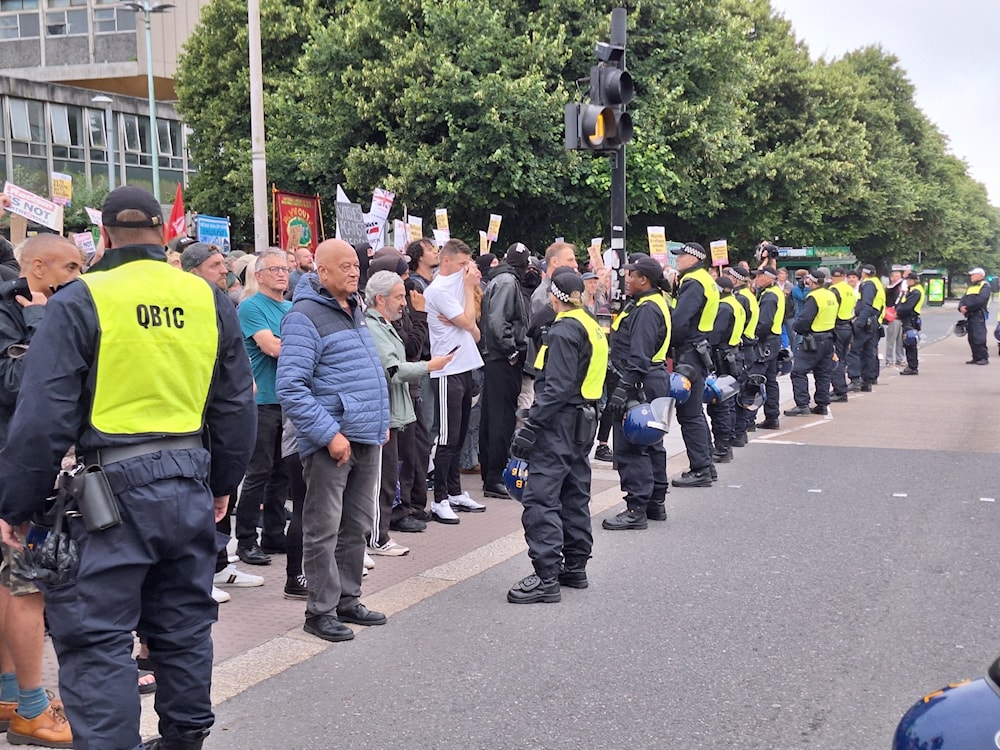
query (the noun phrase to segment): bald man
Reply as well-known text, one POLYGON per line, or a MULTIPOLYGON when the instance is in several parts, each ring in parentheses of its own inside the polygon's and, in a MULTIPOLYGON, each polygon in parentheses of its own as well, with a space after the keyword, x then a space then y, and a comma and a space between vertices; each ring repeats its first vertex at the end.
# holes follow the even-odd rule
MULTIPOLYGON (((43 598, 35 584, 11 575, 12 550, 7 544, 1 544, 3 560, 0 572, 0 721, 14 724, 14 713, 18 714, 16 730, 24 737, 72 742, 71 730, 62 713, 50 704, 42 682, 42 658, 44 641, 43 598)), ((21 384, 23 356, 29 348, 31 339, 45 313, 47 301, 57 289, 75 279, 81 273, 83 258, 80 249, 70 241, 57 235, 43 234, 26 239, 19 247, 21 274, 19 280, 4 282, 0 289, 0 420, 0 449, 6 442, 17 395, 21 384)))
POLYGON ((381 448, 389 435, 389 407, 387 383, 374 341, 363 319, 357 296, 360 271, 358 255, 350 245, 340 240, 326 240, 316 249, 316 270, 305 275, 296 290, 295 303, 281 324, 282 349, 277 368, 277 390, 284 413, 295 428, 306 489, 302 515, 303 568, 308 590, 304 631, 332 642, 352 639, 355 633, 345 624, 378 625, 386 623, 386 615, 368 610, 360 601, 365 547, 365 532, 371 529, 374 517, 381 448))

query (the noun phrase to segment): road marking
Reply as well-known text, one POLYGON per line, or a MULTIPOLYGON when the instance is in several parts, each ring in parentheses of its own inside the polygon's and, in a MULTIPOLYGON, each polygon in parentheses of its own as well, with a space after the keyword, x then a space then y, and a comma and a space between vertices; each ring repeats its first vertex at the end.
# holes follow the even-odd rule
POLYGON ((727 488, 735 489, 739 489, 742 488, 742 485, 736 485, 730 484, 732 485, 727 485, 727 488))
POLYGON ((907 493, 893 493, 892 497, 903 498, 909 497, 907 493))
POLYGON ((985 502, 995 502, 995 498, 989 497, 982 497, 981 496, 980 501, 985 502))
POLYGON ((822 493, 822 489, 814 488, 806 490, 809 493, 822 493))
POLYGON ((771 439, 764 437, 766 438, 755 438, 753 442, 766 440, 768 444, 789 445, 803 446, 808 444, 802 442, 786 440, 775 440, 771 439))

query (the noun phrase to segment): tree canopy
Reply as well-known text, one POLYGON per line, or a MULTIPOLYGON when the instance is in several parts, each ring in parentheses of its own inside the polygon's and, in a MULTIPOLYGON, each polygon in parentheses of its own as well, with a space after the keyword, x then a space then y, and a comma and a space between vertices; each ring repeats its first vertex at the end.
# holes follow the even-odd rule
MULTIPOLYGON (((636 135, 626 151, 630 250, 645 246, 645 225, 664 225, 673 240, 724 238, 745 256, 761 237, 778 237, 783 245, 850 245, 860 260, 881 264, 917 261, 958 270, 971 263, 995 265, 1000 261, 1000 216, 962 162, 947 152, 947 139, 914 104, 913 87, 895 58, 878 48, 860 49, 832 62, 812 59, 789 25, 765 0, 651 0, 629 8, 627 62, 637 90, 631 106, 636 135)), ((381 186, 397 193, 397 206, 426 217, 439 207, 448 208, 453 235, 472 239, 494 212, 504 215, 500 246, 521 240, 539 252, 557 236, 581 242, 608 231, 608 159, 563 148, 563 106, 585 96, 595 41, 607 40, 611 3, 572 0, 261 0, 269 180, 283 189, 325 195, 331 216, 336 184, 358 198, 381 186)), ((246 235, 252 223, 246 6, 236 0, 211 0, 182 54, 177 83, 181 110, 192 129, 192 156, 199 169, 188 188, 187 202, 205 213, 229 215, 246 235)))

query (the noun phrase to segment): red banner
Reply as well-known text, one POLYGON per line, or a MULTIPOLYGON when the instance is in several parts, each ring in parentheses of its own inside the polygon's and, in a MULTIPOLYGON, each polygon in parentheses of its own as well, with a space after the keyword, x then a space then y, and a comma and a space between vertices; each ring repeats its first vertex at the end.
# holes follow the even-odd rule
POLYGON ((168 242, 175 237, 186 235, 186 224, 185 209, 183 199, 182 185, 179 182, 176 189, 175 199, 169 221, 166 228, 165 239, 168 242))
POLYGON ((277 236, 277 244, 280 248, 293 251, 300 247, 307 247, 314 253, 318 243, 323 239, 319 196, 309 196, 280 191, 272 186, 273 200, 273 221, 274 231, 277 236))

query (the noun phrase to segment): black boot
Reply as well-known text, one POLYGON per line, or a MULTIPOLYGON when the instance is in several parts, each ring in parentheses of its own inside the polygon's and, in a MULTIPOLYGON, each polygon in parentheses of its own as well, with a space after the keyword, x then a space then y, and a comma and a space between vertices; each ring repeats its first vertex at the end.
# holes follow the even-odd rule
POLYGON ((647 517, 645 511, 640 509, 628 509, 611 518, 607 518, 602 521, 602 528, 609 530, 642 530, 648 528, 647 517))
POLYGON ((801 406, 797 405, 794 408, 788 409, 783 412, 785 416, 796 416, 805 415, 809 413, 809 408, 806 404, 801 406))
POLYGON ((810 413, 818 415, 828 415, 828 407, 822 404, 818 404, 810 409, 810 413))
POLYGON ((773 419, 767 418, 761 422, 756 425, 759 429, 776 430, 780 429, 779 425, 779 421, 777 418, 773 419))
POLYGON ((728 446, 722 447, 724 446, 717 445, 713 457, 714 463, 730 463, 733 459, 733 455, 732 448, 728 446))
POLYGON ((712 483, 711 473, 709 467, 698 471, 692 470, 687 472, 683 472, 680 477, 675 477, 672 481, 672 485, 676 487, 711 487, 712 483))
POLYGON ((740 432, 735 435, 731 442, 731 447, 746 447, 748 440, 748 435, 744 432, 740 432))
POLYGON ((205 739, 208 735, 210 730, 206 729, 189 731, 176 740, 167 740, 161 737, 156 737, 145 742, 143 746, 144 750, 202 750, 203 744, 205 739))
POLYGON ((646 507, 646 516, 648 520, 657 521, 667 521, 667 513, 665 507, 665 497, 666 491, 662 494, 658 494, 652 497, 646 507))
POLYGON ((858 392, 862 390, 862 382, 861 378, 852 378, 847 388, 847 392, 858 392))
POLYGON ((531 574, 515 584, 507 593, 507 602, 520 604, 541 603, 553 603, 561 601, 560 584, 555 573, 547 573, 544 577, 535 574, 531 574))
POLYGON ((558 576, 558 581, 561 586, 577 589, 586 589, 589 585, 586 572, 586 559, 580 560, 570 558, 566 560, 558 576))

